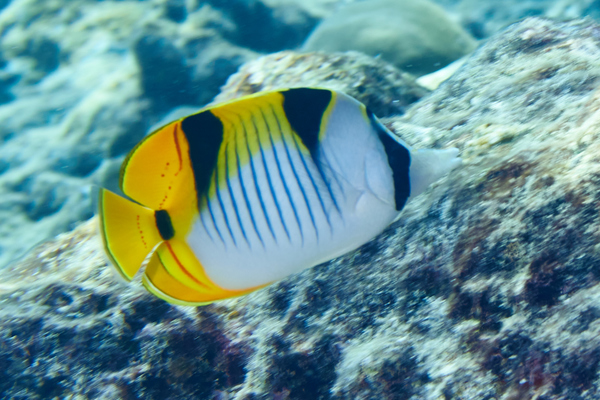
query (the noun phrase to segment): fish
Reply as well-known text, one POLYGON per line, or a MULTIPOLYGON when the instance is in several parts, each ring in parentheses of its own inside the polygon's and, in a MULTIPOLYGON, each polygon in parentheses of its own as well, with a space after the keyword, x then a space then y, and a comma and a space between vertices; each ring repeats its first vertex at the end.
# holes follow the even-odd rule
POLYGON ((121 167, 120 188, 126 198, 106 189, 99 189, 99 225, 106 255, 124 279, 130 281, 139 273, 147 291, 168 302, 180 305, 197 306, 250 293, 301 271, 348 253, 373 239, 398 218, 407 202, 461 163, 457 148, 414 150, 382 124, 364 104, 341 92, 319 88, 292 88, 255 94, 201 109, 195 113, 171 122, 150 133, 127 155, 121 167))

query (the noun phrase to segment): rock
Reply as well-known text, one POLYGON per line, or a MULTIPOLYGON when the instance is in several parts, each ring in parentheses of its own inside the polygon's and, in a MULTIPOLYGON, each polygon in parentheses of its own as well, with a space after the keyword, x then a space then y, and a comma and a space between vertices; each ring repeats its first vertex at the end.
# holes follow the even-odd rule
POLYGON ((470 52, 476 47, 476 42, 470 35, 448 17, 443 9, 427 0, 409 1, 385 0, 350 3, 340 8, 336 12, 321 22, 305 42, 303 49, 307 51, 323 51, 330 52, 356 50, 372 56, 379 56, 403 70, 418 75, 423 75, 439 69, 470 52))
POLYGON ((378 116, 387 116, 403 113, 406 107, 424 96, 429 91, 415 83, 414 77, 397 69, 381 59, 374 59, 356 52, 328 54, 324 53, 312 53, 304 54, 286 51, 261 57, 242 66, 238 72, 230 77, 213 103, 221 102, 257 92, 302 86, 309 87, 321 87, 342 91, 356 98, 365 104, 378 116))
POLYGON ((430 90, 435 90, 443 82, 449 78, 463 65, 467 58, 462 58, 455 61, 443 68, 432 73, 419 77, 416 81, 418 84, 430 90))
POLYGON ((464 166, 408 204, 402 218, 379 237, 354 252, 246 296, 198 308, 173 307, 144 292, 137 283, 120 285, 106 264, 93 220, 33 251, 27 259, 4 270, 0 290, 0 397, 37 399, 75 396, 110 399, 134 398, 321 399, 391 398, 396 399, 529 399, 596 399, 600 395, 597 383, 600 364, 600 216, 597 209, 600 202, 600 147, 600 51, 599 26, 589 20, 560 23, 530 18, 493 37, 430 95, 412 106, 405 115, 384 121, 416 147, 457 145, 465 161, 464 166))

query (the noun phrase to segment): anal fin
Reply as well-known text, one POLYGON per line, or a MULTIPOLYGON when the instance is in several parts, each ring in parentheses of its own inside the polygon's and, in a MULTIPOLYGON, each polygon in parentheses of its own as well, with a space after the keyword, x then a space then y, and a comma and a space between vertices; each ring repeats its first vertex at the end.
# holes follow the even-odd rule
POLYGON ((188 287, 172 277, 165 267, 156 251, 152 256, 147 265, 142 280, 143 284, 149 292, 162 299, 170 303, 179 305, 192 306, 204 305, 211 302, 206 295, 188 287))
POLYGON ((241 291, 226 290, 216 285, 207 277, 201 264, 187 244, 179 239, 164 241, 156 250, 146 267, 146 271, 143 277, 143 283, 149 291, 164 300, 174 304, 193 306, 205 304, 218 300, 239 296, 253 291, 259 288, 255 288, 241 291))

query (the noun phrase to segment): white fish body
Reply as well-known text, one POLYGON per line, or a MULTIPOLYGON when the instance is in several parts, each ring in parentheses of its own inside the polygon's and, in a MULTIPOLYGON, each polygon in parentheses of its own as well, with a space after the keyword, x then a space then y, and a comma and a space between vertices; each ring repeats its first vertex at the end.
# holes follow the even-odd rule
POLYGON ((149 252, 155 251, 144 271, 143 282, 150 291, 165 300, 179 304, 195 305, 246 293, 353 250, 372 239, 398 218, 405 203, 460 163, 456 149, 414 151, 382 125, 364 105, 345 94, 323 89, 298 88, 255 95, 206 109, 166 125, 143 140, 123 163, 121 190, 146 208, 103 190, 101 194, 101 225, 107 253, 125 279, 132 279, 149 252))

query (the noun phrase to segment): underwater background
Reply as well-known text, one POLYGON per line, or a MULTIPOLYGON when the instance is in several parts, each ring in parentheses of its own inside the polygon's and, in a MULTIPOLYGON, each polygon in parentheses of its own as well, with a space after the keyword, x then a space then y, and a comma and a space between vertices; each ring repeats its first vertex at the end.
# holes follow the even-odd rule
POLYGON ((589 0, 363 0, 158 0, 154 1, 0 0, 0 381, 0 399, 210 399, 598 399, 600 395, 600 2, 589 0), (196 308, 174 307, 148 294, 139 284, 123 285, 111 271, 98 236, 94 205, 94 185, 117 190, 120 166, 128 152, 154 127, 205 106, 255 92, 298 86, 317 86, 343 91, 364 103, 393 131, 414 147, 458 147, 464 164, 408 205, 399 221, 361 249, 241 298, 196 308))

